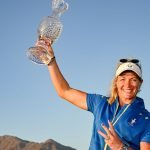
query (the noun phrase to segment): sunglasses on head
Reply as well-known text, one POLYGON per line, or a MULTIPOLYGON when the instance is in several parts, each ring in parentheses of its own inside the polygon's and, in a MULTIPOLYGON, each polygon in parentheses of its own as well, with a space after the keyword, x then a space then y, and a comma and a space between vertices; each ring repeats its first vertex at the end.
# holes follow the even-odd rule
POLYGON ((138 59, 120 59, 120 62, 125 63, 125 62, 129 62, 136 63, 136 64, 140 62, 139 61, 138 59))
POLYGON ((120 59, 121 64, 122 63, 131 62, 137 65, 141 68, 141 64, 140 66, 139 61, 138 59, 120 59))

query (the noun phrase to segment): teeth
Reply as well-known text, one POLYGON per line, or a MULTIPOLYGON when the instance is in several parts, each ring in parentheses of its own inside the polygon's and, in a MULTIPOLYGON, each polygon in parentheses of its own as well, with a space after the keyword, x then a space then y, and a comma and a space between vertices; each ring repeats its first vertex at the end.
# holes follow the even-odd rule
POLYGON ((127 93, 132 91, 130 90, 124 90, 124 92, 128 92, 127 93))

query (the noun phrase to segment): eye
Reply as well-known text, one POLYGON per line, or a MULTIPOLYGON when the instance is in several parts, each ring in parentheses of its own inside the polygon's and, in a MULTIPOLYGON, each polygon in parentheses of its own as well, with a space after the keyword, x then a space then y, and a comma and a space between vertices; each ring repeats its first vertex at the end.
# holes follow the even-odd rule
POLYGON ((137 82, 139 80, 135 78, 132 79, 133 82, 137 82))
POLYGON ((122 77, 118 79, 120 80, 118 81, 124 81, 126 79, 122 77))

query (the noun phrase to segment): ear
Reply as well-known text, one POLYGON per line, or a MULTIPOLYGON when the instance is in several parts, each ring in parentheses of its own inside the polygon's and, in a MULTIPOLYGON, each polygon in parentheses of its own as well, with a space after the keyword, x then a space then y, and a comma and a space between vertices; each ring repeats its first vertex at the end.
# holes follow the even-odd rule
POLYGON ((142 91, 140 89, 143 82, 143 79, 140 79, 139 89, 138 92, 142 91))
POLYGON ((140 79, 140 87, 142 85, 143 81, 143 79, 140 79))

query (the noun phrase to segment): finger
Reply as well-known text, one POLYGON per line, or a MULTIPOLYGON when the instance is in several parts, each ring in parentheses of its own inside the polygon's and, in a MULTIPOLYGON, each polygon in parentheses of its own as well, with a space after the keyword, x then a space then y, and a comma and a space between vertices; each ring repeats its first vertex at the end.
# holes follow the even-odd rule
POLYGON ((108 119, 109 129, 113 135, 116 135, 116 133, 114 129, 113 125, 108 119))
POLYGON ((53 42, 54 41, 46 37, 41 37, 40 39, 45 41, 46 45, 49 45, 47 46, 52 45, 53 42))
POLYGON ((45 40, 46 44, 51 45, 53 44, 53 41, 49 39, 47 39, 45 40))
POLYGON ((38 46, 39 46, 45 49, 50 56, 53 57, 54 55, 53 49, 52 49, 51 45, 48 40, 46 42, 45 39, 40 39, 38 40, 37 40, 35 45, 38 46))
POLYGON ((48 46, 42 43, 37 43, 36 46, 39 46, 45 49, 46 50, 48 50, 48 46))
POLYGON ((45 43, 46 42, 42 39, 36 41, 36 45, 44 45, 45 43))
POLYGON ((37 40, 36 45, 38 46, 47 47, 51 44, 50 43, 45 41, 44 39, 39 39, 41 40, 37 40))
POLYGON ((99 129, 98 132, 104 139, 109 139, 109 137, 101 131, 99 129))
POLYGON ((111 132, 110 131, 106 126, 102 124, 103 129, 106 131, 107 135, 110 135, 111 137, 111 132))

